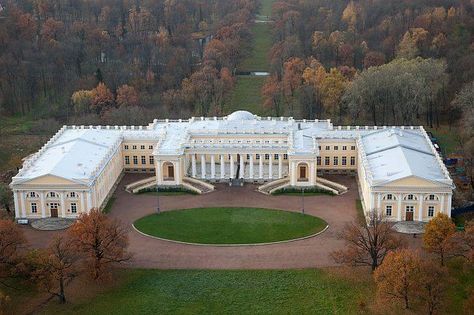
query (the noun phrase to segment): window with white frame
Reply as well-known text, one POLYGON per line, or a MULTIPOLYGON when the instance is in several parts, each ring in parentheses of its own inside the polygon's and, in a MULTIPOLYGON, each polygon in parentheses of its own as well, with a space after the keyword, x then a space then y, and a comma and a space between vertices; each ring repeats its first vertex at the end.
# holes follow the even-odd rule
POLYGON ((246 157, 247 160, 251 159, 250 158, 250 154, 247 154, 246 157))
POLYGON ((75 213, 73 214, 77 213, 77 204, 75 203, 71 203, 71 213, 75 213))
POLYGON ((408 196, 407 194, 407 200, 414 200, 414 195, 413 194, 409 194, 408 196))
POLYGON ((393 195, 391 194, 387 194, 386 199, 388 200, 392 200, 393 199, 393 195))
POLYGON ((149 149, 152 150, 153 150, 153 145, 149 145, 149 149))
POLYGON ((356 165, 355 164, 355 158, 353 155, 350 160, 351 167, 352 166, 356 165))
POLYGON ((135 146, 134 144, 132 147, 133 150, 136 150, 137 148, 136 144, 135 146))
POLYGON ((347 165, 347 158, 344 156, 343 155, 341 162, 343 166, 344 164, 344 166, 347 165))
POLYGON ((333 157, 333 163, 334 165, 338 165, 338 157, 333 157))
POLYGON ((347 150, 347 146, 342 146, 342 150, 345 151, 347 150))
POLYGON ((138 163, 138 157, 137 156, 133 156, 133 164, 137 165, 138 163))
POLYGON ((283 157, 284 160, 287 160, 288 158, 288 154, 284 154, 283 157))
POLYGON ((279 160, 279 154, 274 154, 274 158, 275 160, 279 160))
POLYGON ((432 194, 429 195, 429 200, 432 201, 436 200, 436 196, 432 194))
POLYGON ((259 160, 260 158, 260 154, 256 154, 256 160, 259 160))
POLYGON ((35 203, 31 203, 31 213, 37 213, 37 204, 35 203))
POLYGON ((434 215, 434 206, 429 206, 428 209, 428 217, 433 217, 434 215))
POLYGON ((325 157, 325 165, 330 165, 330 157, 325 157))
POLYGON ((330 150, 330 146, 326 146, 325 148, 326 150, 330 150))
POLYGON ((338 150, 338 146, 334 146, 334 150, 338 150))
POLYGON ((146 164, 146 156, 141 156, 141 163, 142 165, 146 164))
POLYGON ((392 216, 392 205, 386 205, 386 216, 392 216))
POLYGON ((128 165, 130 164, 130 160, 129 156, 125 156, 125 164, 128 165))
POLYGON ((145 150, 145 145, 141 145, 141 150, 145 150))
POLYGON ((351 150, 355 150, 357 148, 355 146, 351 146, 351 150))
POLYGON ((269 160, 270 155, 269 154, 265 154, 265 160, 269 160))
POLYGON ((127 150, 129 149, 129 146, 128 145, 124 145, 124 149, 127 150))
POLYGON ((153 165, 154 163, 154 156, 149 156, 149 161, 150 165, 153 165))
POLYGON ((317 165, 321 165, 321 158, 319 155, 317 158, 317 165))
POLYGON ((75 192, 70 192, 69 195, 70 198, 76 198, 77 196, 75 192))

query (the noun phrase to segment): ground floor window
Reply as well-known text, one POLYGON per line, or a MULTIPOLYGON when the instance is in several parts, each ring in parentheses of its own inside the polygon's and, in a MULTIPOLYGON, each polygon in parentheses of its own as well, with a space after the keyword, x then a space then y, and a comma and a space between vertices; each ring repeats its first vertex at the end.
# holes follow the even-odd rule
POLYGON ((31 203, 31 213, 37 213, 37 204, 35 203, 31 203))
POLYGON ((256 154, 256 159, 259 160, 260 158, 260 154, 256 154))
POLYGON ((434 215, 434 206, 429 206, 428 209, 428 217, 433 217, 434 215))
POLYGON ((133 156, 133 164, 137 165, 138 163, 138 157, 137 156, 133 156))
POLYGON ((270 155, 269 154, 265 154, 265 160, 269 160, 270 155))
POLYGON ((71 203, 71 213, 75 213, 73 214, 77 213, 77 204, 75 203, 71 203))
POLYGON ((317 159, 317 165, 321 165, 321 157, 318 156, 317 159))
POLYGON ((413 221, 414 206, 411 205, 407 205, 406 208, 406 215, 405 220, 408 221, 413 221))
POLYGON ((330 157, 325 157, 325 165, 329 165, 330 163, 330 157))
POLYGON ((142 164, 146 164, 146 157, 145 156, 141 156, 141 162, 142 164))
POLYGON ((386 208, 386 216, 391 216, 392 214, 392 205, 387 205, 386 208))
POLYGON ((154 156, 149 156, 149 162, 152 166, 154 163, 154 156))
POLYGON ((338 157, 334 157, 333 160, 335 166, 338 165, 338 157))
POLYGON ((279 154, 274 154, 274 159, 277 160, 279 159, 279 154))
POLYGON ((351 166, 354 166, 355 164, 355 157, 351 157, 350 162, 351 166))
POLYGON ((344 155, 344 157, 342 157, 342 161, 341 161, 343 166, 347 165, 347 159, 344 155))

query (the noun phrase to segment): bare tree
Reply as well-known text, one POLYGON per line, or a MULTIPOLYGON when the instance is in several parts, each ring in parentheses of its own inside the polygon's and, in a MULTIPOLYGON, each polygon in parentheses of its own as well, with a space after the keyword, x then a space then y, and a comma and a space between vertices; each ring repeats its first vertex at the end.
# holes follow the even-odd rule
POLYGON ((331 253, 332 258, 337 262, 354 266, 365 265, 370 265, 373 271, 382 263, 387 254, 391 251, 403 246, 404 244, 400 238, 398 238, 392 228, 392 224, 384 220, 382 215, 378 212, 374 210, 369 213, 369 220, 368 224, 358 224, 354 222, 346 224, 343 230, 338 236, 346 242, 346 248, 341 250, 335 251, 331 253))

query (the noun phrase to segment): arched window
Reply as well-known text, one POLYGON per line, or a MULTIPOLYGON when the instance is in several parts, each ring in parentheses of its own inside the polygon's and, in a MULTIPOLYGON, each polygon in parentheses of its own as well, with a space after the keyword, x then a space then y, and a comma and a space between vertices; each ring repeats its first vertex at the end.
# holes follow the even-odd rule
POLYGON ((404 196, 404 200, 412 201, 417 200, 417 197, 415 195, 411 194, 408 194, 404 196))
POLYGON ((48 195, 47 193, 46 198, 51 199, 59 199, 60 195, 59 193, 55 192, 48 192, 48 195))
POLYGON ((430 194, 430 195, 425 196, 425 200, 430 201, 439 201, 439 197, 438 196, 434 194, 430 194))
POLYGON ((382 199, 384 200, 391 201, 397 200, 396 196, 392 194, 387 194, 383 195, 382 199))
POLYGON ((75 199, 79 198, 79 194, 75 192, 70 192, 67 194, 67 198, 71 199, 75 199))
POLYGON ((27 194, 27 198, 31 199, 35 199, 39 198, 39 194, 35 192, 28 192, 27 194))

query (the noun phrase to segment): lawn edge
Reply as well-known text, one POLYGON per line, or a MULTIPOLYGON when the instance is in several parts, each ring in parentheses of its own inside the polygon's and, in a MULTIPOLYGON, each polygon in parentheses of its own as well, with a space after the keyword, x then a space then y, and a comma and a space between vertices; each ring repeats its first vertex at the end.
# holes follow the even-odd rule
POLYGON ((150 235, 138 230, 132 222, 132 226, 135 231, 144 236, 147 237, 163 241, 185 245, 197 246, 216 247, 234 247, 257 246, 263 246, 270 245, 281 244, 298 241, 307 239, 315 237, 323 233, 330 227, 328 223, 325 228, 320 231, 316 233, 298 238, 286 240, 271 242, 260 243, 240 244, 215 244, 197 243, 187 242, 169 239, 159 237, 150 235))

